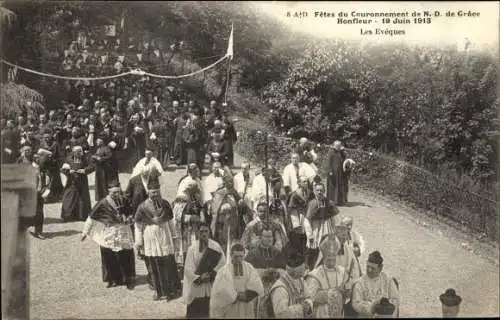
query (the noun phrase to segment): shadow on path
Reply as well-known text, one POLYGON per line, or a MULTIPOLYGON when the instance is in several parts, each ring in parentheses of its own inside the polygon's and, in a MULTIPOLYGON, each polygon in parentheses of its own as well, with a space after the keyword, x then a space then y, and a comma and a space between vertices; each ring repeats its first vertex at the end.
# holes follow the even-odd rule
POLYGON ((367 204, 363 202, 349 202, 343 206, 346 207, 354 207, 361 206, 365 207, 372 208, 372 206, 367 204))
POLYGON ((53 224, 63 223, 64 221, 62 219, 58 218, 46 217, 48 218, 44 218, 44 225, 53 224))
POLYGON ((46 237, 44 238, 51 239, 57 237, 67 237, 81 233, 81 231, 73 230, 66 230, 62 231, 50 232, 45 232, 42 234, 46 237))

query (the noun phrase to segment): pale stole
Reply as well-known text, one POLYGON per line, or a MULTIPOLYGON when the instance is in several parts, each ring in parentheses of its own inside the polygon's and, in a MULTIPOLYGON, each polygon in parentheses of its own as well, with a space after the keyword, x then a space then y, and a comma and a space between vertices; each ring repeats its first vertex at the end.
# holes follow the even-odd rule
POLYGON ((260 277, 257 271, 249 262, 242 261, 243 271, 243 276, 234 276, 233 264, 229 262, 218 272, 212 289, 210 303, 210 318, 255 318, 255 299, 249 302, 235 302, 236 298, 238 292, 243 292, 247 290, 251 290, 257 292, 259 298, 264 296, 264 288, 260 277))

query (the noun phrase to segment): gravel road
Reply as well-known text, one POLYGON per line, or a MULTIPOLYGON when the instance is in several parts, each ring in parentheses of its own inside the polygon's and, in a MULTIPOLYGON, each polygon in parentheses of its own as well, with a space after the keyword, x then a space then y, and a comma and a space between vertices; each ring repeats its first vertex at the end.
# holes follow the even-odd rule
MULTIPOLYGON (((410 211, 356 189, 350 192, 351 207, 340 207, 341 213, 354 217, 354 228, 363 234, 366 242, 366 250, 361 260, 364 269, 366 254, 378 249, 384 257, 384 270, 399 279, 401 294, 401 317, 440 317, 441 313, 438 297, 446 288, 453 287, 463 299, 460 316, 499 317, 499 269, 497 265, 477 252, 465 248, 459 235, 431 222, 432 227, 418 222, 410 211)), ((79 241, 83 223, 60 223, 60 203, 45 206, 45 230, 48 239, 42 240, 30 237, 30 319, 64 319, 78 318, 82 319, 153 318, 180 318, 185 316, 185 307, 181 298, 170 302, 152 300, 153 293, 148 287, 145 280, 146 271, 143 261, 137 260, 138 285, 132 292, 123 287, 107 289, 101 279, 101 266, 98 246, 91 240, 79 241)), ((175 197, 177 182, 185 173, 185 168, 167 172, 161 179, 163 196, 170 201, 175 197)), ((129 174, 119 174, 122 188, 126 187, 129 174)), ((89 183, 93 186, 93 175, 89 175, 89 183)), ((92 199, 95 192, 91 189, 92 199)))

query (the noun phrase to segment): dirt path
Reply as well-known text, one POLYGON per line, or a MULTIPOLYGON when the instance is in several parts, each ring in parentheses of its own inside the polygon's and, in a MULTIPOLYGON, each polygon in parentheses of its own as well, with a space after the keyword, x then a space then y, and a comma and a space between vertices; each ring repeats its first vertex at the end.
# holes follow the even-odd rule
MULTIPOLYGON (((341 213, 355 217, 354 227, 363 234, 366 242, 366 251, 361 260, 364 268, 367 253, 378 249, 384 257, 385 271, 399 279, 401 294, 401 317, 440 316, 440 304, 438 297, 447 287, 454 287, 463 299, 461 316, 499 316, 499 267, 478 254, 463 247, 459 238, 452 234, 420 224, 406 212, 401 212, 402 208, 395 208, 389 202, 374 198, 361 191, 354 190, 349 194, 353 206, 340 208, 341 213)), ((185 316, 185 307, 181 299, 170 302, 156 302, 152 300, 153 293, 145 283, 146 270, 143 261, 136 261, 139 284, 132 292, 123 287, 107 289, 101 279, 101 267, 98 246, 90 240, 79 242, 83 223, 59 223, 60 204, 52 204, 45 207, 46 224, 44 228, 49 238, 43 241, 30 237, 30 319, 95 318, 106 319, 129 318, 179 318, 185 316)), ((184 169, 167 172, 162 178, 162 195, 171 202, 175 196, 177 181, 186 173, 184 169)), ((120 174, 120 180, 124 189, 128 180, 128 174, 120 174)), ((93 175, 90 182, 93 186, 93 175)), ((91 190, 92 198, 95 191, 91 190)))

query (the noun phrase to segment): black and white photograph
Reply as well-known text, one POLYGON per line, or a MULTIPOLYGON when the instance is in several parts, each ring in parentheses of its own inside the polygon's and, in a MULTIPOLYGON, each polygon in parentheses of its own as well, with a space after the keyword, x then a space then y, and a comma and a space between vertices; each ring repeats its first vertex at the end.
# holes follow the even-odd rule
POLYGON ((382 1, 40 1, 0 1, 0 40, 2 319, 111 319, 426 318, 499 318, 500 194, 499 172, 500 104, 499 1, 382 1))

